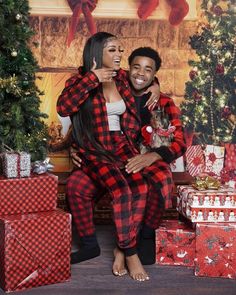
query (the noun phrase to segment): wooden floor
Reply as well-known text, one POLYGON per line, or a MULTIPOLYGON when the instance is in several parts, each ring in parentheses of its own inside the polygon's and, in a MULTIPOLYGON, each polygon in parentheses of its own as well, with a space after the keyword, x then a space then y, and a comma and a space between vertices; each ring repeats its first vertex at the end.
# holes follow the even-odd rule
MULTIPOLYGON (((40 287, 15 293, 18 295, 22 294, 29 295, 63 295, 67 294, 72 295, 135 295, 194 295, 236 295, 236 280, 200 277, 195 277, 193 273, 193 269, 173 266, 174 267, 156 265, 146 266, 147 271, 151 277, 150 281, 144 282, 138 282, 133 280, 127 275, 121 278, 113 276, 111 272, 112 259, 113 239, 112 226, 108 225, 97 225, 99 242, 101 246, 102 250, 101 256, 85 262, 72 266, 72 277, 69 282, 53 285, 40 287)), ((1 289, 0 295, 5 294, 1 289)))

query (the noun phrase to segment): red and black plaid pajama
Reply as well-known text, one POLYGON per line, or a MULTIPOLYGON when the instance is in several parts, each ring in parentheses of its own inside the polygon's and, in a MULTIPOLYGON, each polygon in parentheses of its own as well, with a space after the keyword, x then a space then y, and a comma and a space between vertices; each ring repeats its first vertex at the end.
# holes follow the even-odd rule
POLYGON ((107 189, 111 196, 112 200, 113 215, 117 236, 118 246, 123 249, 129 249, 135 247, 137 234, 140 225, 143 219, 146 202, 147 190, 147 185, 141 173, 130 174, 126 173, 124 166, 129 158, 134 156, 124 135, 119 132, 111 132, 113 141, 116 149, 115 154, 119 160, 115 164, 102 163, 104 162, 91 161, 82 167, 82 173, 77 171, 72 174, 68 182, 68 198, 72 212, 73 217, 79 233, 81 236, 93 234, 94 230, 92 215, 92 203, 96 194, 97 190, 94 186, 90 186, 91 184, 85 176, 79 177, 85 172, 93 182, 99 184, 100 189, 107 189), (79 194, 78 192, 81 187, 82 190, 79 194))
POLYGON ((150 166, 145 168, 143 171, 143 174, 147 180, 148 184, 148 193, 147 198, 146 209, 144 217, 144 223, 150 227, 150 228, 157 229, 159 226, 161 219, 166 208, 172 207, 172 203, 173 183, 172 173, 169 166, 166 162, 159 160, 150 166))

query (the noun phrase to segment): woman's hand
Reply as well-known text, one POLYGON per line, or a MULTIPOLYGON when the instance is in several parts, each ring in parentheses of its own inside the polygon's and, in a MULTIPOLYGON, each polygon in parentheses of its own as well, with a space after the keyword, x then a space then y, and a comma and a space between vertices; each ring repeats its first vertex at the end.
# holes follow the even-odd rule
POLYGON ((157 153, 153 152, 147 152, 149 153, 137 155, 132 158, 128 160, 128 163, 125 168, 127 173, 135 173, 140 171, 146 167, 148 167, 154 163, 155 161, 163 159, 157 153))
POLYGON ((159 84, 155 83, 149 87, 144 93, 148 93, 151 92, 151 96, 150 97, 146 103, 145 105, 145 107, 146 105, 151 112, 155 107, 159 100, 160 96, 160 88, 159 84))
POLYGON ((98 78, 99 82, 111 82, 113 81, 113 77, 116 76, 117 73, 116 72, 113 68, 106 68, 96 69, 97 65, 97 64, 94 58, 93 62, 93 66, 91 70, 98 78))
POLYGON ((81 167, 81 163, 82 161, 80 157, 79 157, 77 153, 78 153, 78 150, 75 148, 71 146, 70 149, 70 154, 72 161, 72 162, 74 166, 79 168, 81 167))

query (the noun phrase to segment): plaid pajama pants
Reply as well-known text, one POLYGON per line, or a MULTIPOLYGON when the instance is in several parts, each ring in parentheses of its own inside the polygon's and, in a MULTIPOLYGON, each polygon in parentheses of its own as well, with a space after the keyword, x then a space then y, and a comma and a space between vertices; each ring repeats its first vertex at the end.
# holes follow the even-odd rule
MULTIPOLYGON (((92 204, 97 192, 97 187, 93 185, 97 183, 102 190, 106 190, 110 193, 112 200, 113 216, 116 230, 118 246, 123 249, 129 249, 135 247, 136 243, 136 238, 139 227, 143 219, 146 204, 147 192, 147 185, 141 173, 127 174, 125 169, 121 169, 115 164, 111 164, 93 161, 81 166, 83 171, 78 170, 72 173, 67 184, 67 193, 73 219, 80 236, 90 235, 94 233, 94 228, 92 216, 92 204)), ((127 142, 124 135, 119 132, 111 132, 116 150, 115 154, 120 162, 126 163, 128 159, 134 155, 127 142)))

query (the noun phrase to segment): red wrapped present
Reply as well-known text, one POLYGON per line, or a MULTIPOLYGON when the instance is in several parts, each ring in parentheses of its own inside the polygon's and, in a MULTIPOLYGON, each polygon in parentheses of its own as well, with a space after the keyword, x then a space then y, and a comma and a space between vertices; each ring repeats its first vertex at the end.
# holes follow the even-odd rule
POLYGON ((56 209, 57 203, 58 177, 54 175, 50 174, 44 174, 40 175, 33 175, 28 178, 16 178, 8 179, 0 175, 0 215, 2 215, 35 212, 43 211, 52 210, 56 209))
POLYGON ((229 171, 233 171, 236 170, 236 144, 232 144, 229 143, 225 144, 225 157, 224 166, 225 170, 229 171))
POLYGON ((215 223, 211 224, 196 224, 196 247, 195 270, 195 276, 221 277, 235 279, 236 279, 236 224, 224 224, 215 223))
POLYGON ((207 145, 205 151, 204 150, 205 156, 205 172, 212 173, 213 173, 219 176, 223 168, 224 164, 224 154, 225 148, 220 146, 207 145))
POLYGON ((192 266, 194 265, 195 251, 195 231, 184 223, 177 220, 166 220, 161 223, 160 227, 156 231, 156 263, 164 265, 175 265, 192 266))
POLYGON ((189 146, 187 149, 185 154, 186 158, 186 165, 187 170, 191 176, 195 176, 199 174, 204 171, 205 166, 205 162, 204 155, 202 148, 200 145, 196 145, 192 146, 189 146))
POLYGON ((178 194, 177 201, 177 209, 179 212, 181 214, 191 221, 194 222, 236 222, 236 190, 229 188, 225 188, 223 187, 217 190, 213 190, 209 189, 200 191, 194 188, 190 185, 182 185, 177 187, 178 194))
POLYGON ((39 286, 57 283, 69 280, 70 276, 70 263, 71 241, 71 215, 60 210, 50 211, 38 213, 11 215, 0 217, 0 285, 2 289, 8 292, 27 289, 34 287, 39 286))

